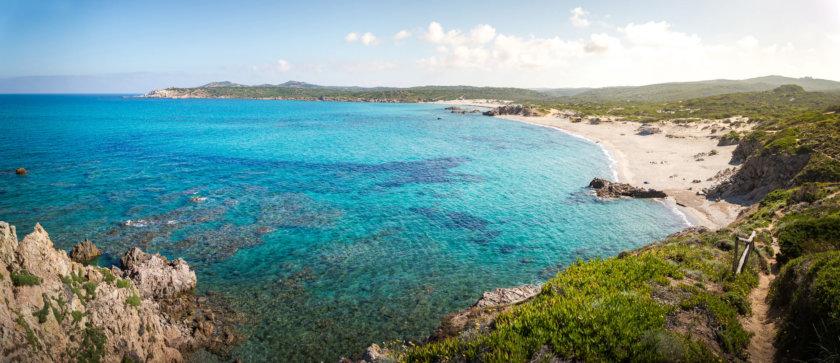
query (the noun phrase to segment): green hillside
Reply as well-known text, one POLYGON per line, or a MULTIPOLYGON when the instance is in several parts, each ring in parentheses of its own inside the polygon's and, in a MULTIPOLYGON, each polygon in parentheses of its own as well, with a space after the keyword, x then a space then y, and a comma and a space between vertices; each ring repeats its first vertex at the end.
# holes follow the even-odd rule
POLYGON ((794 78, 778 76, 768 76, 743 80, 715 80, 692 82, 666 83, 634 87, 608 87, 589 90, 569 97, 564 103, 620 102, 655 102, 676 101, 731 93, 765 91, 770 90, 782 85, 791 84, 800 86, 807 91, 816 91, 834 89, 840 89, 840 82, 810 78, 794 78))

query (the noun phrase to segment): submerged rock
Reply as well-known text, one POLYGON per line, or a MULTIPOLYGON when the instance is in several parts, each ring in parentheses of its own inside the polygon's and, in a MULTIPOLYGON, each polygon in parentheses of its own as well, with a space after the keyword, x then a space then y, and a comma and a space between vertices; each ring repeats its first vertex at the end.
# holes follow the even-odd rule
POLYGON ((24 175, 28 174, 28 172, 25 168, 21 167, 15 170, 16 175, 24 175))
POLYGON ((79 263, 87 263, 102 255, 100 251, 92 242, 87 239, 83 240, 85 241, 79 243, 73 247, 69 255, 72 260, 79 263))
POLYGON ((596 195, 600 198, 618 198, 622 197, 643 198, 663 198, 667 197, 666 193, 653 189, 647 189, 635 187, 625 183, 614 183, 604 179, 599 178, 595 178, 590 182, 589 187, 596 191, 596 195))

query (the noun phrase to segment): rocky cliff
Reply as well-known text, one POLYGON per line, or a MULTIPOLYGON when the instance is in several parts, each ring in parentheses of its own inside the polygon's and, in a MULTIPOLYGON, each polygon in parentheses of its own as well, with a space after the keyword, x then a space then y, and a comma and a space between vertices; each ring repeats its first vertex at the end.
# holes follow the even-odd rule
POLYGON ((148 255, 135 248, 126 257, 137 263, 128 263, 125 272, 116 267, 106 268, 86 266, 71 260, 65 251, 55 249, 49 235, 40 225, 36 225, 33 232, 18 241, 15 227, 0 221, 0 294, 4 298, 0 305, 0 360, 35 362, 76 361, 103 361, 107 362, 134 361, 178 362, 183 360, 182 353, 215 344, 234 343, 228 321, 218 318, 191 293, 196 284, 196 275, 181 258, 171 262, 158 255, 148 255))

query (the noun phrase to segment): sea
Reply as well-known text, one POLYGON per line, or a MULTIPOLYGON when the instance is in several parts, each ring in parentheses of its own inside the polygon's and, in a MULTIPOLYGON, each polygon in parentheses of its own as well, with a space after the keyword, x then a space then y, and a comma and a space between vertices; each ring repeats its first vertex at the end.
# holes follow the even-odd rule
POLYGON ((87 237, 104 252, 99 265, 119 264, 119 257, 131 247, 187 261, 198 273, 198 294, 221 298, 243 315, 237 327, 247 339, 231 352, 232 357, 250 361, 306 362, 358 358, 369 344, 398 339, 419 343, 436 328, 443 316, 471 306, 485 290, 546 282, 572 262, 608 257, 662 238, 687 226, 684 218, 662 203, 650 200, 599 200, 586 188, 592 177, 616 178, 609 155, 596 143, 552 129, 473 113, 452 113, 439 104, 394 104, 225 99, 151 99, 111 95, 0 95, 0 220, 16 225, 20 239, 40 222, 58 247, 67 250, 87 237), (17 167, 27 168, 29 175, 14 175, 17 167))

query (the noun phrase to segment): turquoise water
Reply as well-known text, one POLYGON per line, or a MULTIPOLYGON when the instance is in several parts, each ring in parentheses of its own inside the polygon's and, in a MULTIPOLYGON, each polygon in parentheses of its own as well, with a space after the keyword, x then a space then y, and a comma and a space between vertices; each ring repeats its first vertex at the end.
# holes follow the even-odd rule
POLYGON ((613 255, 663 237, 684 227, 682 220, 659 202, 640 200, 598 201, 584 188, 592 178, 612 176, 608 160, 596 144, 550 129, 472 114, 450 114, 439 105, 236 100, 164 100, 98 96, 42 96, 0 95, 0 219, 17 225, 21 237, 40 221, 58 247, 66 249, 88 237, 103 250, 105 262, 114 261, 131 246, 173 257, 184 257, 197 271, 201 292, 220 292, 249 317, 240 327, 250 338, 232 353, 246 360, 303 361, 334 361, 342 355, 358 355, 369 343, 392 339, 420 340, 437 326, 441 316, 469 306, 484 291, 499 287, 542 282, 576 259, 613 255), (31 175, 16 177, 12 169, 23 166, 31 175), (196 196, 206 197, 204 202, 189 201, 196 196))

